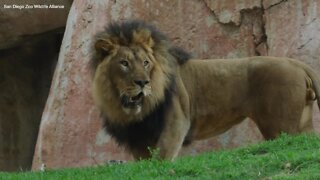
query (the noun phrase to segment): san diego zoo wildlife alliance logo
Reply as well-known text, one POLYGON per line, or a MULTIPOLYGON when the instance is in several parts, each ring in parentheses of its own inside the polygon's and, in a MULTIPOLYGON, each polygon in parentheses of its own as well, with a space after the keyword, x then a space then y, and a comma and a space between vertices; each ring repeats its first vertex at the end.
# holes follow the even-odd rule
POLYGON ((4 4, 3 7, 5 9, 20 9, 18 10, 27 9, 63 9, 64 7, 64 5, 52 4, 48 5, 44 4, 4 4))

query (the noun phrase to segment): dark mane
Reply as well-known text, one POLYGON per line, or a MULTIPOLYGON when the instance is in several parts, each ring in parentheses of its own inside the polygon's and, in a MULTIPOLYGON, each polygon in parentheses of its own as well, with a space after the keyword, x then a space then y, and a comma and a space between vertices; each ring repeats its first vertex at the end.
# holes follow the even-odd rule
MULTIPOLYGON (((145 29, 149 31, 154 44, 151 48, 156 57, 164 59, 169 73, 165 74, 169 80, 170 83, 165 86, 165 95, 161 102, 158 103, 154 110, 140 121, 135 121, 127 124, 115 123, 113 122, 120 122, 114 117, 114 119, 110 119, 107 114, 103 114, 104 122, 104 127, 109 134, 114 137, 118 144, 126 146, 129 150, 145 150, 146 147, 154 147, 159 139, 160 135, 162 132, 166 122, 165 122, 167 111, 170 111, 172 104, 172 99, 176 92, 176 84, 175 80, 177 64, 182 64, 188 61, 191 56, 187 52, 180 48, 173 46, 166 36, 160 32, 153 26, 142 21, 133 20, 135 21, 127 21, 120 23, 110 23, 103 32, 97 34, 97 39, 107 39, 112 41, 116 41, 117 45, 130 47, 131 44, 135 41, 133 36, 135 32, 145 29)), ((95 55, 91 62, 94 69, 95 69, 104 57, 109 55, 102 52, 95 51, 95 55)))
POLYGON ((155 146, 165 125, 165 118, 166 110, 170 109, 172 102, 172 97, 176 90, 175 82, 172 80, 171 86, 165 90, 165 97, 163 101, 157 106, 153 112, 152 112, 141 121, 125 125, 119 125, 110 123, 105 115, 104 125, 107 132, 109 134, 114 138, 119 145, 123 145, 130 150, 139 150, 143 149, 147 147, 151 147, 155 146))
POLYGON ((184 49, 181 48, 176 46, 174 46, 169 49, 169 53, 177 60, 180 65, 185 63, 190 59, 192 58, 192 55, 184 50, 184 49))
POLYGON ((156 44, 158 44, 164 41, 168 41, 168 38, 161 32, 156 29, 153 25, 145 23, 144 21, 136 20, 130 20, 132 21, 127 21, 120 23, 111 22, 106 28, 105 32, 111 36, 116 37, 120 39, 120 43, 123 43, 123 45, 129 45, 132 43, 133 37, 133 33, 138 30, 142 29, 146 29, 150 31, 151 32, 151 36, 155 43, 156 44))
MULTIPOLYGON (((179 64, 182 64, 188 61, 191 57, 191 55, 180 47, 173 46, 165 34, 157 30, 156 27, 143 21, 139 20, 132 20, 128 21, 125 21, 121 23, 113 22, 108 25, 105 30, 97 34, 95 40, 102 36, 106 36, 115 37, 119 39, 121 45, 128 46, 132 43, 133 39, 133 33, 137 30, 142 29, 146 29, 151 32, 151 36, 156 46, 159 45, 166 46, 169 53, 176 59, 179 64)), ((105 54, 100 53, 95 50, 93 56, 91 60, 91 68, 94 72, 99 63, 105 54)))

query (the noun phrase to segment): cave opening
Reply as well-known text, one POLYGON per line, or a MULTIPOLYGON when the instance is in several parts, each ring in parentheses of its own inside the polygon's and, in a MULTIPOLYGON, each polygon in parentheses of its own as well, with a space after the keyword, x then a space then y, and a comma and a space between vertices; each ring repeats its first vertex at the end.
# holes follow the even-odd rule
POLYGON ((42 114, 49 92, 54 72, 58 57, 63 35, 63 30, 26 37, 24 37, 22 42, 15 46, 8 49, 1 49, 0 52, 0 171, 13 171, 30 170, 32 162, 42 114))

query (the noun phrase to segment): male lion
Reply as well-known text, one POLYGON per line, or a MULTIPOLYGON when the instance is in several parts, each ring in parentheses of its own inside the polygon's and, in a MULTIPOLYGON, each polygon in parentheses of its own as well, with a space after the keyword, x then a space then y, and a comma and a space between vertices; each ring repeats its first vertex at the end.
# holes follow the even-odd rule
POLYGON ((312 109, 313 103, 317 98, 319 106, 320 80, 316 73, 306 65, 296 60, 286 58, 266 57, 254 57, 229 60, 188 60, 188 54, 182 50, 172 46, 166 37, 152 26, 138 21, 129 21, 122 23, 113 23, 108 26, 105 31, 97 35, 95 46, 96 52, 92 62, 94 71, 93 90, 94 101, 101 112, 104 119, 107 132, 113 136, 119 144, 125 145, 135 158, 146 158, 150 156, 148 147, 159 148, 159 156, 163 159, 171 159, 175 158, 183 144, 190 141, 203 139, 220 134, 249 117, 256 123, 265 139, 273 139, 283 132, 294 134, 313 130, 312 119, 312 109))

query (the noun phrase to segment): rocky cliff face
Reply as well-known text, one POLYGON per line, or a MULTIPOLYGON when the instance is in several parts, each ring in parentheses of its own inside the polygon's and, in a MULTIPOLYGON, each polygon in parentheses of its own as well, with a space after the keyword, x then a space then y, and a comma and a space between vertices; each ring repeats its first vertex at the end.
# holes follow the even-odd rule
MULTIPOLYGON (((178 0, 174 1, 118 0, 92 1, 80 0, 74 2, 69 15, 58 63, 49 96, 42 118, 33 164, 33 169, 38 169, 43 165, 52 168, 75 166, 87 166, 102 163, 111 159, 130 159, 131 157, 118 147, 110 137, 101 130, 101 122, 98 111, 93 104, 91 94, 91 80, 88 65, 92 43, 92 37, 109 22, 135 18, 144 20, 155 24, 161 31, 165 32, 174 43, 194 53, 194 57, 205 58, 227 58, 253 56, 257 55, 286 56, 302 60, 320 72, 320 62, 319 51, 320 43, 318 34, 320 25, 320 5, 318 1, 308 0, 283 1, 277 0, 244 0, 238 1, 206 0, 192 1, 178 0)), ((196 142, 181 153, 197 153, 211 149, 235 147, 244 144, 256 142, 262 139, 260 134, 254 124, 247 120, 221 135, 206 141, 196 142)), ((319 112, 316 111, 314 120, 319 132, 319 112)))

